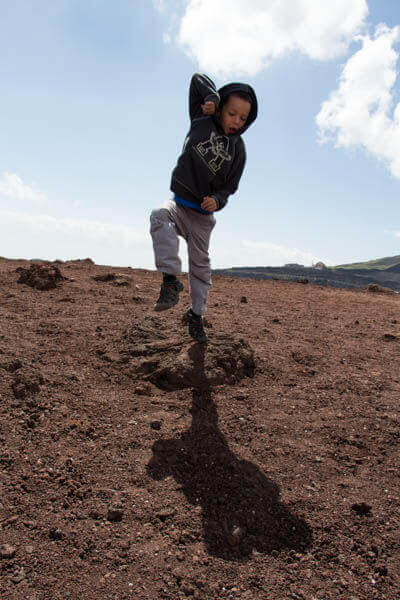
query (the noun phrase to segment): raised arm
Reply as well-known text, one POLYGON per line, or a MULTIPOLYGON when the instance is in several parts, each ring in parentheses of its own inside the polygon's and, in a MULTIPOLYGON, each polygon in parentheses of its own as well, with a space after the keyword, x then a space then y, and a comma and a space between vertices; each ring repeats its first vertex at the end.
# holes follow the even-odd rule
POLYGON ((189 112, 191 120, 204 116, 201 106, 207 102, 214 102, 216 108, 218 108, 220 98, 214 83, 210 78, 203 74, 195 73, 191 80, 189 92, 189 112))

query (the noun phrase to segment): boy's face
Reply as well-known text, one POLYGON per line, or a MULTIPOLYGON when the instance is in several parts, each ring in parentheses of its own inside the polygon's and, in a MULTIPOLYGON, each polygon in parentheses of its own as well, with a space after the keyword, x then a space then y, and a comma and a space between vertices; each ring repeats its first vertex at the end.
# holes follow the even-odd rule
POLYGON ((250 112, 251 108, 250 102, 236 96, 230 96, 220 111, 220 121, 223 129, 226 135, 236 133, 246 122, 250 112))

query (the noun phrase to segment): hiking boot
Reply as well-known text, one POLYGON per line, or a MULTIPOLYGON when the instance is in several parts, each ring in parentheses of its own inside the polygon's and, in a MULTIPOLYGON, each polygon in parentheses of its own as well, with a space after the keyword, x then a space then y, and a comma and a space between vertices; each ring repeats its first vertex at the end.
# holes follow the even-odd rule
POLYGON ((179 300, 179 293, 183 291, 184 288, 182 283, 177 279, 170 281, 163 281, 160 291, 160 295, 153 309, 158 312, 166 310, 171 308, 177 304, 179 300))
POLYGON ((208 337, 204 329, 203 320, 202 316, 196 314, 189 308, 185 313, 182 319, 183 324, 187 324, 189 333, 192 338, 198 342, 203 343, 208 342, 208 337))

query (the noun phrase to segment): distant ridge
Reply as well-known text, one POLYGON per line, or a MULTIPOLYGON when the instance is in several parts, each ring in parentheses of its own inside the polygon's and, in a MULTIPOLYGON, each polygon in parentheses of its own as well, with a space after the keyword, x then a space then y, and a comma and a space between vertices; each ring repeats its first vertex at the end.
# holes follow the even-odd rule
POLYGON ((297 264, 288 264, 281 267, 260 266, 254 267, 233 267, 229 269, 216 269, 212 273, 237 277, 260 279, 271 279, 328 286, 347 288, 364 288, 371 284, 376 284, 400 293, 400 255, 391 257, 386 257, 369 261, 328 267, 321 268, 316 265, 312 267, 307 267, 297 264))
POLYGON ((363 262, 346 264, 338 265, 334 267, 329 267, 332 269, 377 269, 382 270, 386 269, 395 270, 396 272, 400 272, 400 255, 396 255, 398 256, 386 257, 363 262), (398 269, 394 269, 395 265, 399 267, 398 269))

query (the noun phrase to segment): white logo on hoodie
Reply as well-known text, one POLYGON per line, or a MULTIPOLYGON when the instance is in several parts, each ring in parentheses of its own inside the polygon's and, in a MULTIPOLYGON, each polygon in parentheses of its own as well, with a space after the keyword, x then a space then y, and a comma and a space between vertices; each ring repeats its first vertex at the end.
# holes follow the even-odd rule
POLYGON ((201 157, 206 163, 210 170, 215 174, 220 170, 224 161, 232 161, 232 156, 228 153, 229 143, 229 138, 226 136, 218 135, 213 131, 210 137, 207 141, 199 143, 195 148, 201 157))

